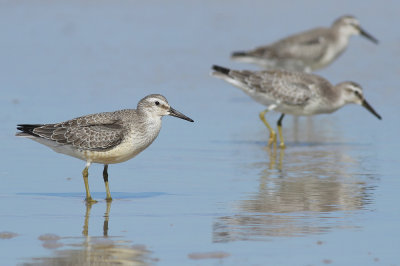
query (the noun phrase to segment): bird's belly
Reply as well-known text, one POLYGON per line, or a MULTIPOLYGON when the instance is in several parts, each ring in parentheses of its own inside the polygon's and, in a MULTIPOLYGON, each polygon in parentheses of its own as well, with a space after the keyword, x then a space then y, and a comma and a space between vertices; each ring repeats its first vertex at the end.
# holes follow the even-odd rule
POLYGON ((130 139, 121 143, 115 147, 111 149, 103 151, 89 150, 76 149, 69 145, 54 145, 50 146, 54 151, 74 157, 85 161, 89 161, 93 163, 110 164, 120 163, 128 160, 134 157, 150 145, 151 143, 146 142, 140 143, 134 142, 130 139))
POLYGON ((105 151, 83 151, 85 156, 86 160, 90 160, 90 161, 95 163, 110 164, 120 163, 129 160, 137 155, 145 149, 154 141, 155 137, 145 138, 132 137, 127 139, 112 149, 105 151))
POLYGON ((331 113, 337 110, 337 108, 330 107, 330 105, 328 104, 322 104, 316 101, 312 101, 305 105, 290 105, 282 104, 277 107, 278 108, 273 109, 278 112, 297 116, 308 116, 326 113, 331 113))
POLYGON ((268 94, 264 93, 260 93, 248 92, 247 94, 251 97, 257 102, 263 105, 268 106, 269 106, 275 103, 276 101, 275 99, 271 98, 268 94))
POLYGON ((57 152, 71 156, 85 161, 89 161, 93 163, 110 164, 118 163, 126 161, 136 156, 141 150, 134 149, 132 145, 128 146, 120 145, 112 149, 104 151, 85 150, 75 149, 68 145, 61 146, 53 146, 52 149, 57 152))
POLYGON ((88 150, 80 152, 83 153, 84 160, 94 162, 92 163, 111 164, 120 163, 128 160, 134 157, 143 150, 139 150, 135 149, 131 146, 130 147, 126 146, 127 147, 121 146, 117 146, 117 147, 107 151, 90 151, 88 150))
POLYGON ((287 105, 281 104, 283 105, 279 105, 274 111, 282 113, 287 114, 298 116, 305 116, 312 115, 313 113, 312 111, 308 109, 303 107, 304 106, 287 105))

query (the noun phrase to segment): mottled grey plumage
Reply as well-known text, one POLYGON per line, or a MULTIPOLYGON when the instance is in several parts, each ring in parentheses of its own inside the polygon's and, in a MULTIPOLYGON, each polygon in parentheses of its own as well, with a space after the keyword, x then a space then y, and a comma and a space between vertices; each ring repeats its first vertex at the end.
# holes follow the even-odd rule
POLYGON ((330 84, 325 80, 315 75, 305 76, 307 77, 302 76, 300 72, 274 71, 259 71, 261 72, 241 71, 231 70, 229 73, 229 77, 242 84, 244 91, 252 95, 266 95, 263 97, 257 97, 257 101, 261 101, 262 104, 268 105, 273 103, 278 100, 280 103, 290 105, 304 105, 311 99, 314 92, 306 84, 314 83, 315 84, 322 88, 329 88, 330 84))
POLYGON ((78 149, 97 151, 106 150, 116 146, 121 143, 122 140, 128 131, 128 124, 123 123, 124 118, 130 117, 134 118, 136 114, 135 110, 120 110, 122 111, 100 113, 96 114, 88 115, 77 118, 60 123, 40 125, 32 130, 33 134, 45 139, 52 140, 60 144, 70 145, 78 149))
POLYGON ((153 94, 147 96, 138 102, 137 109, 128 109, 111 112, 98 113, 84 116, 63 122, 54 124, 21 124, 16 128, 22 132, 15 134, 18 136, 30 138, 53 149, 54 151, 72 156, 86 161, 86 167, 84 171, 84 178, 87 194, 87 200, 90 201, 91 199, 87 181, 87 170, 91 163, 101 163, 105 165, 103 175, 106 185, 107 195, 107 199, 111 199, 108 186, 108 164, 119 163, 131 159, 149 146, 155 140, 161 128, 161 120, 162 116, 169 115, 184 119, 192 122, 194 121, 181 113, 170 107, 165 97, 158 94, 153 94))
POLYGON ((352 16, 342 16, 335 21, 330 28, 317 28, 303 32, 287 37, 269 45, 259 47, 249 51, 233 52, 231 58, 235 60, 248 63, 253 63, 267 69, 283 69, 293 71, 298 71, 311 72, 325 67, 335 60, 338 56, 344 52, 348 45, 349 39, 352 35, 360 34, 374 42, 379 43, 376 39, 360 27, 359 21, 352 16))
MULTIPOLYGON (((283 114, 278 122, 278 130, 280 127, 284 114, 290 114, 298 116, 306 116, 324 113, 330 113, 337 110, 346 104, 351 103, 355 103, 363 106, 380 119, 380 117, 364 98, 361 86, 354 82, 343 82, 334 86, 325 79, 317 75, 300 72, 291 72, 283 70, 261 71, 249 71, 245 70, 241 71, 233 70, 219 66, 213 66, 213 76, 224 80, 239 88, 258 102, 268 107, 267 110, 261 113, 260 117, 269 129, 272 135, 275 134, 264 118, 265 113, 269 110, 274 110, 283 114)), ((281 144, 283 143, 281 135, 281 144)))

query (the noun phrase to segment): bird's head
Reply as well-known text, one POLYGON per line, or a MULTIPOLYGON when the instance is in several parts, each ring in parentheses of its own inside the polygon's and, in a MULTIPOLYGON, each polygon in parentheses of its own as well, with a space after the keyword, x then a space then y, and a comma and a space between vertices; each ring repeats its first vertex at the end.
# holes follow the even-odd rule
POLYGON ((358 84, 354 82, 352 82, 346 81, 348 82, 343 82, 339 84, 336 87, 341 91, 343 103, 354 103, 362 106, 372 113, 374 115, 379 119, 381 119, 381 117, 364 98, 363 91, 362 87, 358 84))
POLYGON ((192 119, 184 115, 176 110, 170 106, 166 98, 163 96, 159 94, 151 94, 139 101, 137 108, 140 111, 145 112, 153 116, 157 116, 160 117, 168 115, 173 116, 192 122, 194 122, 192 119))
POLYGON ((366 38, 375 43, 376 44, 378 44, 378 40, 370 34, 363 29, 360 25, 360 22, 353 16, 346 15, 348 16, 343 16, 339 18, 333 23, 333 27, 337 29, 341 34, 349 36, 356 35, 361 35, 366 38))

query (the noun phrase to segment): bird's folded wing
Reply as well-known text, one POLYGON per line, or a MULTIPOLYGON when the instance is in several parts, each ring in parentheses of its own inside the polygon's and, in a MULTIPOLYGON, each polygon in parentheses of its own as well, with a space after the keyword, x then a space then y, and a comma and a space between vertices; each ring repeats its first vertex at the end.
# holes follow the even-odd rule
POLYGON ((266 97, 273 99, 278 102, 290 105, 301 105, 306 104, 311 97, 313 91, 311 90, 307 81, 299 77, 300 74, 283 71, 261 71, 257 72, 243 71, 231 71, 230 75, 239 80, 247 85, 247 87, 255 89, 258 93, 265 94, 266 97))
POLYGON ((81 117, 57 124, 48 124, 34 129, 34 133, 40 136, 40 137, 55 141, 58 143, 71 145, 78 149, 91 150, 107 150, 121 143, 124 131, 120 120, 112 115, 112 113, 100 113, 102 114, 97 114, 81 117))
POLYGON ((325 28, 320 28, 312 30, 286 38, 275 44, 271 46, 271 49, 275 50, 276 57, 284 59, 284 58, 293 59, 298 59, 307 61, 311 60, 316 61, 322 57, 325 53, 327 48, 328 42, 328 38, 330 38, 329 32, 325 28))

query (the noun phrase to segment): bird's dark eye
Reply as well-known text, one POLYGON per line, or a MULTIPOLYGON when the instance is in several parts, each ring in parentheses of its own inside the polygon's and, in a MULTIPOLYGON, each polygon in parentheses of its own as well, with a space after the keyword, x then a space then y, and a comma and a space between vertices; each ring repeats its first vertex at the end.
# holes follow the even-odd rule
POLYGON ((358 91, 354 91, 354 93, 356 96, 357 97, 361 99, 362 97, 361 93, 358 91))
POLYGON ((155 104, 156 105, 158 106, 160 104, 159 101, 156 101, 155 104))

